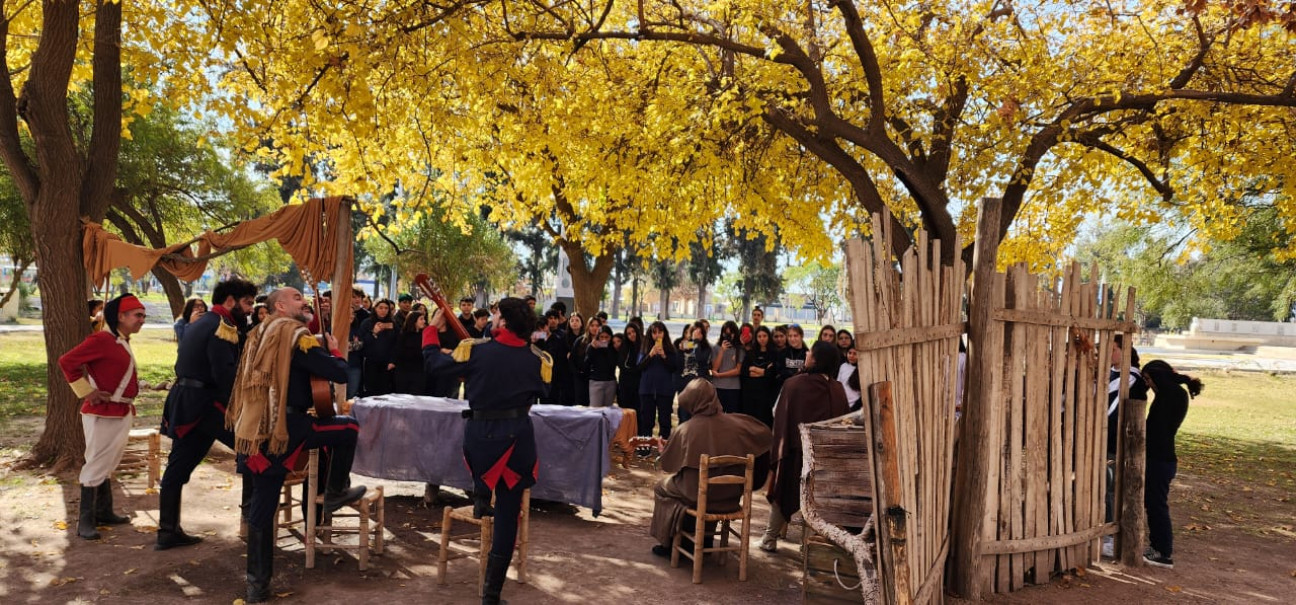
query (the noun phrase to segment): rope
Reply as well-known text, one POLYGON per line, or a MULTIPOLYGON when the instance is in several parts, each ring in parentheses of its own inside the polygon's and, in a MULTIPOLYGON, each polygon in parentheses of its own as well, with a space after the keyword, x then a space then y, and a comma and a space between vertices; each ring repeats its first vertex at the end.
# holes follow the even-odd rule
POLYGON ((843 583, 838 572, 838 563, 840 559, 834 557, 833 566, 834 578, 839 585, 844 589, 850 591, 858 590, 863 584, 862 578, 855 586, 848 586, 843 583))

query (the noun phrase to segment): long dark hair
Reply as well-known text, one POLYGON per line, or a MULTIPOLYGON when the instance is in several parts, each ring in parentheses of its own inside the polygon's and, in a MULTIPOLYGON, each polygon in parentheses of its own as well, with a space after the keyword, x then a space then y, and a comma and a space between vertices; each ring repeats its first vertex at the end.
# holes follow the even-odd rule
POLYGON ((804 373, 820 373, 835 379, 841 363, 840 351, 835 344, 824 341, 816 341, 810 350, 814 362, 813 366, 809 365, 804 367, 804 373))
POLYGON ((632 342, 637 346, 642 345, 644 338, 640 326, 633 322, 629 322, 626 326, 623 332, 625 341, 628 342, 632 342), (636 337, 632 340, 629 336, 632 330, 636 337))
POLYGON ((669 333, 664 323, 660 321, 654 321, 647 329, 642 339, 641 353, 646 356, 651 350, 655 343, 652 339, 652 331, 658 328, 662 333, 662 342, 663 350, 669 355, 674 355, 676 350, 669 336, 669 333))
POLYGON ((765 348, 763 352, 771 352, 777 349, 773 340, 773 335, 770 329, 767 326, 763 325, 754 330, 750 350, 754 352, 761 351, 758 336, 761 332, 767 335, 767 340, 765 348))
POLYGON ((425 318, 426 314, 421 311, 411 311, 405 318, 404 324, 401 328, 401 333, 418 333, 417 325, 418 319, 421 317, 425 318))
POLYGON ((1158 390, 1167 390, 1182 385, 1186 385, 1191 398, 1199 395, 1205 386, 1200 379, 1189 375, 1179 373, 1165 361, 1159 360, 1154 360, 1143 366, 1142 373, 1145 379, 1153 383, 1158 390))

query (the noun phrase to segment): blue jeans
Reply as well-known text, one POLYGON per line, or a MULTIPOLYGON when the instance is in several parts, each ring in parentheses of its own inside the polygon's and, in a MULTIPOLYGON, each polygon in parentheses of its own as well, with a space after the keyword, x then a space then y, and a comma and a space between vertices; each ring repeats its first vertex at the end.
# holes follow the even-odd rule
POLYGON ((348 365, 347 374, 348 378, 346 392, 346 399, 354 399, 359 392, 362 381, 362 367, 352 366, 348 365))

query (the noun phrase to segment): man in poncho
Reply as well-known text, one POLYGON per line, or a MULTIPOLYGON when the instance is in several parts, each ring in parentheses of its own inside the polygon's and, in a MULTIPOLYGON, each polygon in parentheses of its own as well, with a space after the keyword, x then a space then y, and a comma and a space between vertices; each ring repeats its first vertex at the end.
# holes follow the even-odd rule
MULTIPOLYGON (((704 379, 695 379, 686 386, 679 396, 679 408, 690 414, 690 419, 677 427, 660 459, 661 469, 672 474, 659 482, 654 489, 655 503, 650 533, 659 543, 652 551, 659 556, 669 556, 672 542, 681 525, 691 523, 694 518, 685 516, 685 510, 696 506, 701 455, 756 456, 753 478, 753 491, 763 486, 768 473, 768 453, 773 439, 770 429, 756 418, 743 414, 729 414, 724 412, 713 385, 704 379)), ((708 490, 708 512, 731 512, 740 508, 743 489, 741 485, 716 485, 708 490)), ((709 472, 713 476, 724 474, 742 474, 742 467, 712 467, 709 472)))

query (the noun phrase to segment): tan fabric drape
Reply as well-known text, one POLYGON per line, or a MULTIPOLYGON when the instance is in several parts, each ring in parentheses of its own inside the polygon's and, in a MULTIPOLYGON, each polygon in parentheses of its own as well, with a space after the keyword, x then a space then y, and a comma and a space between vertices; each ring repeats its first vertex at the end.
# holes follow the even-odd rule
POLYGON ((184 261, 161 258, 168 254, 178 254, 187 258, 203 257, 222 251, 276 239, 300 267, 316 279, 333 279, 336 262, 345 262, 348 275, 351 268, 352 255, 350 250, 344 250, 344 258, 339 258, 337 227, 350 220, 349 203, 342 197, 312 199, 300 205, 286 206, 268 215, 240 223, 230 231, 222 233, 205 232, 193 242, 156 249, 133 245, 104 230, 99 223, 84 222, 83 241, 85 269, 94 283, 102 283, 112 269, 130 267, 133 279, 138 279, 158 265, 185 282, 198 279, 206 269, 206 261, 184 261))

